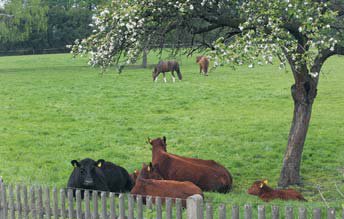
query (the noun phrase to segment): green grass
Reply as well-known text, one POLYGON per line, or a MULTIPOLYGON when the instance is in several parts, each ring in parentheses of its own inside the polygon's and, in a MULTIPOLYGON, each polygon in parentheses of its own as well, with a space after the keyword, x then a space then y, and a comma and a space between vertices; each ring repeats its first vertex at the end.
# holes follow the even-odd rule
MULTIPOLYGON (((169 152, 185 156, 207 159, 214 159, 228 168, 234 177, 234 191, 225 195, 206 192, 206 199, 214 202, 251 203, 255 206, 262 202, 256 197, 247 195, 246 191, 255 179, 267 178, 274 188, 277 184, 293 112, 293 104, 290 93, 290 87, 293 82, 292 73, 279 70, 277 66, 267 66, 250 69, 246 67, 240 67, 235 71, 230 68, 219 68, 211 72, 209 77, 200 76, 194 58, 179 57, 184 80, 173 84, 168 73, 168 83, 162 83, 161 75, 157 84, 152 82, 151 69, 127 69, 120 75, 113 70, 101 76, 98 69, 89 68, 86 64, 86 59, 73 59, 67 54, 48 55, 0 57, 0 173, 7 183, 18 183, 52 185, 64 187, 72 170, 70 160, 88 157, 111 161, 124 167, 130 172, 141 166, 142 162, 149 162, 151 158, 150 146, 145 142, 147 137, 156 137, 167 136, 169 152)), ((324 206, 316 187, 320 185, 326 199, 334 206, 341 206, 344 202, 344 198, 336 191, 335 182, 344 193, 344 113, 344 75, 341 71, 344 67, 344 58, 332 57, 324 66, 314 107, 310 126, 304 150, 301 172, 305 186, 300 188, 308 201, 307 206, 324 206)), ((151 53, 149 60, 151 64, 156 63, 158 57, 151 53)), ((285 202, 275 201, 273 203, 283 206, 285 202)), ((297 202, 288 202, 289 205, 297 205, 297 202)))

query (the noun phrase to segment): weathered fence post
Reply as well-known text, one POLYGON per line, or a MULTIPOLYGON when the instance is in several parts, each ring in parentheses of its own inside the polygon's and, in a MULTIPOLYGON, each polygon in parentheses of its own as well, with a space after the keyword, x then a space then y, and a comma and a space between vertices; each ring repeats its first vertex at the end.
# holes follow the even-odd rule
POLYGON ((299 219, 307 219, 307 209, 304 207, 300 207, 299 210, 299 219))
POLYGON ((111 192, 109 196, 110 202, 110 219, 116 219, 115 203, 115 193, 113 193, 111 192))
POLYGON ((170 219, 174 218, 172 216, 172 199, 170 198, 166 198, 166 219, 170 219))
POLYGON ((211 203, 206 203, 206 219, 213 219, 213 207, 211 203))
POLYGON ((279 207, 277 206, 272 206, 272 211, 271 216, 272 214, 272 219, 279 219, 279 207))
POLYGON ((14 195, 13 188, 10 184, 9 186, 9 205, 10 215, 10 219, 15 219, 15 212, 14 199, 14 195))
POLYGON ((90 192, 89 190, 85 190, 84 193, 85 209, 85 219, 91 219, 91 215, 90 202, 90 192))
POLYGON ((245 204, 244 207, 244 218, 247 219, 252 219, 252 206, 248 204, 245 204))
POLYGON ((162 219, 162 201, 160 197, 156 197, 155 201, 156 207, 156 218, 158 219, 162 219))
POLYGON ((134 199, 132 194, 128 194, 128 219, 134 219, 134 199))
POLYGON ((21 191, 20 187, 21 189, 20 185, 16 185, 16 189, 17 205, 17 210, 18 214, 17 214, 18 216, 17 217, 18 219, 22 219, 22 209, 21 196, 20 189, 21 191))
POLYGON ((139 219, 143 219, 143 204, 142 197, 141 195, 137 195, 136 200, 137 198, 137 208, 138 206, 137 217, 139 219))
POLYGON ((125 205, 124 194, 121 193, 119 196, 119 219, 125 219, 125 205))
POLYGON ((61 218, 64 219, 66 218, 66 214, 65 199, 65 191, 64 189, 60 189, 60 193, 61 205, 61 218))
POLYGON ((152 218, 153 207, 152 206, 152 196, 147 196, 146 199, 146 205, 149 212, 149 218, 152 218))
POLYGON ((107 219, 108 218, 107 211, 107 196, 106 192, 101 192, 101 196, 102 210, 102 217, 103 219, 107 219))
POLYGON ((24 219, 28 219, 29 215, 29 211, 28 198, 27 187, 25 184, 23 187, 22 185, 23 191, 23 207, 24 219))
POLYGON ((53 209, 54 219, 58 219, 59 218, 58 205, 58 198, 57 189, 55 186, 53 189, 53 209))
POLYGON ((37 192, 38 190, 38 201, 37 199, 38 203, 37 201, 38 209, 38 217, 39 219, 43 219, 43 199, 42 190, 41 186, 39 186, 37 192))
POLYGON ((93 219, 97 219, 99 218, 98 213, 98 192, 96 191, 92 191, 93 208, 93 219))
POLYGON ((258 219, 265 219, 266 218, 265 211, 265 206, 263 205, 259 205, 258 208, 258 219))
POLYGON ((182 219, 182 201, 179 197, 178 199, 177 197, 175 205, 176 211, 176 219, 182 219))
POLYGON ((68 217, 71 218, 69 219, 74 218, 74 214, 73 199, 73 191, 72 189, 68 189, 67 195, 68 197, 68 217))
POLYGON ((232 219, 239 219, 239 206, 237 205, 233 205, 232 208, 232 219))
POLYGON ((286 206, 285 209, 285 218, 288 219, 293 219, 294 218, 293 213, 293 208, 289 206, 286 206))
POLYGON ((1 200, 3 208, 1 209, 3 209, 1 213, 3 214, 0 215, 1 219, 7 219, 8 210, 7 205, 7 201, 6 188, 4 184, 5 183, 1 183, 1 200))
POLYGON ((45 213, 47 218, 49 219, 51 218, 51 214, 50 201, 50 191, 49 187, 46 187, 45 192, 45 208, 46 212, 45 213))
POLYGON ((219 209, 219 219, 226 219, 226 205, 224 204, 220 204, 219 209))
POLYGON ((316 208, 314 209, 313 210, 313 218, 311 219, 321 219, 321 209, 320 208, 316 208))
POLYGON ((81 192, 78 188, 78 190, 76 190, 76 215, 77 219, 82 219, 82 209, 81 196, 81 192))
POLYGON ((194 195, 187 198, 187 218, 190 219, 201 219, 203 214, 203 209, 201 209, 201 204, 203 201, 203 199, 201 195, 197 194, 198 195, 194 195))
POLYGON ((335 219, 336 217, 336 213, 334 208, 328 208, 327 211, 327 219, 335 219))
POLYGON ((30 188, 30 192, 31 208, 31 214, 33 219, 36 219, 37 218, 36 203, 35 194, 35 190, 33 186, 30 188))

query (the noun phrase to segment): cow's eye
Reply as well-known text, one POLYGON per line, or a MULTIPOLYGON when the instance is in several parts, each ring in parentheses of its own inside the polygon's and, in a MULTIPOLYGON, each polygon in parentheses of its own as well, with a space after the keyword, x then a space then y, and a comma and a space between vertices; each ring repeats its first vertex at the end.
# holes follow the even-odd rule
POLYGON ((80 168, 80 171, 82 174, 85 173, 85 169, 84 168, 80 168))

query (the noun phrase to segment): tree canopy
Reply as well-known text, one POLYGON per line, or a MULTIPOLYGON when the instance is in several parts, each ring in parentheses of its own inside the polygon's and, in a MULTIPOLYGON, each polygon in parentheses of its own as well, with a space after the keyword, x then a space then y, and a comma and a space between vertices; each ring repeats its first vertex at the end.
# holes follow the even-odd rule
POLYGON ((24 1, 20 0, 10 0, 5 3, 2 12, 3 12, 0 16, 0 41, 4 43, 9 42, 21 41, 28 38, 33 31, 41 32, 45 31, 47 27, 47 20, 46 13, 48 9, 46 5, 41 2, 41 0, 28 0, 24 1))
POLYGON ((177 49, 180 42, 178 36, 187 33, 191 35, 189 53, 199 50, 211 55, 214 65, 246 65, 251 68, 256 65, 272 63, 274 58, 278 59, 281 67, 290 66, 295 82, 291 87, 291 91, 294 104, 294 114, 282 167, 279 185, 284 186, 301 183, 300 174, 300 168, 302 153, 311 115, 313 101, 316 97, 319 78, 323 64, 331 55, 344 55, 344 0, 285 0, 281 1, 261 0, 187 0, 171 1, 149 0, 113 0, 110 6, 99 9, 93 17, 92 27, 94 33, 86 39, 75 41, 72 51, 74 55, 90 53, 89 64, 105 69, 112 65, 123 65, 136 61, 144 48, 162 46, 170 32, 176 34, 174 43, 177 49))

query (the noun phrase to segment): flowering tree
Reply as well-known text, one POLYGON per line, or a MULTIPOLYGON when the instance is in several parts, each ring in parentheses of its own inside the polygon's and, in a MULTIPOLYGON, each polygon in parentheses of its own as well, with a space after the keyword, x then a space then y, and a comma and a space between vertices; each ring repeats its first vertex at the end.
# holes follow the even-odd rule
POLYGON ((71 51, 76 55, 90 53, 90 65, 106 69, 113 63, 120 65, 136 61, 145 46, 150 44, 163 43, 166 35, 172 32, 186 32, 192 35, 191 42, 194 46, 189 49, 191 53, 197 49, 206 49, 213 58, 215 65, 246 65, 253 67, 258 64, 272 63, 274 57, 278 59, 282 68, 288 63, 295 81, 291 88, 291 92, 294 102, 294 117, 292 122, 280 177, 279 185, 284 186, 300 183, 300 173, 301 157, 311 115, 312 105, 316 97, 319 78, 323 64, 331 56, 337 54, 344 55, 344 0, 306 0, 302 1, 296 0, 273 1, 267 0, 248 0, 244 1, 220 0, 187 0, 171 1, 149 0, 113 0, 110 7, 101 9, 93 18, 93 34, 88 38, 76 42, 71 51), (210 34, 214 41, 205 40, 205 34, 210 34))

